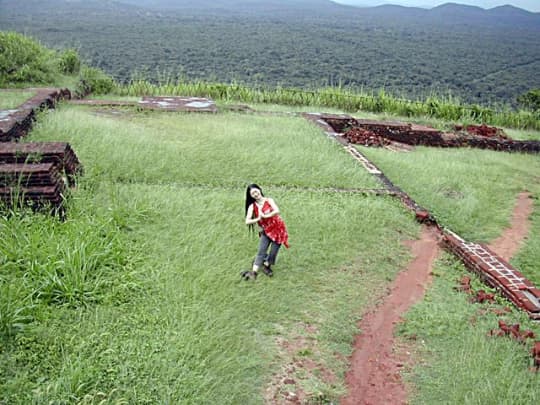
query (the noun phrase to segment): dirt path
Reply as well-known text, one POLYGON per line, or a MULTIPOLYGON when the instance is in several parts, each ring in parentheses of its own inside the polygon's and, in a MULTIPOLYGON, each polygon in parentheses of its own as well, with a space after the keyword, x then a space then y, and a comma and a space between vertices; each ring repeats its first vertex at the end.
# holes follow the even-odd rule
POLYGON ((407 311, 409 307, 423 296, 425 289, 431 280, 430 276, 432 265, 439 252, 437 241, 437 235, 434 230, 424 226, 419 240, 411 241, 407 243, 411 250, 414 258, 405 271, 400 272, 390 287, 390 291, 382 303, 364 316, 360 324, 361 333, 357 337, 354 345, 355 349, 351 359, 351 367, 346 376, 346 382, 349 388, 348 396, 342 399, 341 404, 345 405, 390 404, 394 405, 405 404, 407 399, 407 394, 400 378, 401 359, 396 358, 393 354, 394 341, 393 337, 395 324, 400 321, 401 315, 407 311))
MULTIPOLYGON (((390 404, 395 405, 407 403, 407 393, 400 377, 400 369, 404 360, 393 353, 394 345, 394 325, 400 321, 401 314, 405 313, 413 303, 422 298, 425 289, 431 280, 430 274, 433 263, 439 252, 435 230, 424 227, 419 240, 408 242, 414 258, 405 271, 401 272, 391 285, 389 294, 382 303, 364 316, 359 326, 362 333, 355 339, 354 352, 351 358, 351 367, 346 376, 346 382, 349 388, 348 396, 342 399, 341 405, 368 405, 390 404)), ((505 260, 509 260, 518 250, 522 241, 528 234, 530 223, 528 219, 534 209, 530 193, 524 192, 519 194, 511 221, 511 227, 505 230, 502 235, 488 246, 505 260)))
POLYGON ((502 258, 508 262, 519 249, 522 242, 529 232, 530 224, 529 218, 533 211, 534 203, 530 193, 526 192, 522 192, 518 196, 511 221, 511 226, 505 230, 501 236, 490 243, 488 247, 495 252, 502 258))

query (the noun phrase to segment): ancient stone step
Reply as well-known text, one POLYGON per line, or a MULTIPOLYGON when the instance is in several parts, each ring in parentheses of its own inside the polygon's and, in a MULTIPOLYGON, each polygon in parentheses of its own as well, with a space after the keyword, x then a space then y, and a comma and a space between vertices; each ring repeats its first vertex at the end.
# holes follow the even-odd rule
POLYGON ((73 186, 75 183, 75 176, 82 173, 82 167, 75 153, 69 144, 65 142, 35 142, 25 143, 11 142, 9 143, 0 143, 0 164, 23 163, 54 163, 58 166, 60 173, 65 173, 69 185, 73 186))
POLYGON ((63 194, 65 188, 60 181, 57 185, 49 186, 15 187, 0 187, 0 199, 10 206, 16 201, 29 201, 35 203, 52 203, 56 205, 63 203, 63 194))
POLYGON ((15 163, 11 164, 0 164, 0 187, 15 187, 50 186, 54 186, 58 183, 63 181, 57 166, 56 163, 15 163))

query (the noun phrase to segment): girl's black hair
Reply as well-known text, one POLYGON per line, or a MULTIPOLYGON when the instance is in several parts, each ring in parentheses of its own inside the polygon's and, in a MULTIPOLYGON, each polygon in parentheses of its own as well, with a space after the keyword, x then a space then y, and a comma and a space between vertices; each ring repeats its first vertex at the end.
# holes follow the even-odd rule
MULTIPOLYGON (((245 215, 247 216, 248 209, 250 205, 254 203, 255 201, 251 195, 250 192, 254 188, 259 190, 261 192, 261 196, 265 197, 260 186, 256 184, 251 184, 249 185, 248 185, 246 190, 245 209, 245 215)), ((252 224, 250 225, 249 226, 249 230, 253 232, 254 225, 252 224)))

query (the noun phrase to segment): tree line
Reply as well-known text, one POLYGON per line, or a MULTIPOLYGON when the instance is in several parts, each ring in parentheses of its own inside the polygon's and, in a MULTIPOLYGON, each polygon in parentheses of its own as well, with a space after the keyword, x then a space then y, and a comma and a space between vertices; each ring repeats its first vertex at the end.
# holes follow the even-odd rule
POLYGON ((391 15, 367 18, 343 13, 328 13, 323 16, 282 12, 279 16, 239 15, 213 13, 155 12, 142 13, 140 8, 99 10, 81 12, 75 8, 63 10, 40 7, 35 9, 27 8, 24 13, 1 8, 0 27, 27 33, 53 48, 75 48, 87 64, 100 68, 122 83, 142 77, 155 83, 162 83, 179 79, 242 83, 248 85, 262 85, 292 87, 307 89, 338 85, 354 89, 379 91, 414 100, 425 98, 432 94, 455 97, 466 102, 494 105, 517 105, 517 97, 534 88, 540 88, 540 53, 539 28, 504 25, 504 30, 491 19, 489 25, 482 22, 453 24, 432 20, 420 22, 413 17, 401 18, 391 15))

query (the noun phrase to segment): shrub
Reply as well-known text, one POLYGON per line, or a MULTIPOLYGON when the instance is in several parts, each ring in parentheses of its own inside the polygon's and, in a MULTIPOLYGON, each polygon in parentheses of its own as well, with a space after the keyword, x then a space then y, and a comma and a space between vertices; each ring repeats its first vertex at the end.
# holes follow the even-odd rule
POLYGON ((62 73, 69 74, 74 74, 79 73, 81 66, 81 62, 78 54, 76 50, 72 49, 67 49, 60 53, 59 58, 59 68, 62 73))
POLYGON ((46 83, 52 81, 56 72, 55 69, 55 55, 54 51, 48 50, 36 41, 21 34, 13 32, 0 32, 0 85, 4 86, 9 83, 21 83, 25 82, 40 83, 46 83))
POLYGON ((114 88, 114 82, 113 78, 96 68, 85 66, 81 67, 79 82, 75 91, 78 96, 84 96, 90 93, 97 94, 107 94, 114 88))
POLYGON ((519 103, 525 107, 535 111, 540 111, 540 89, 533 89, 524 94, 520 95, 517 99, 518 103, 519 103))

